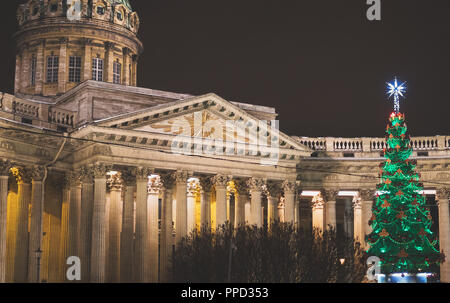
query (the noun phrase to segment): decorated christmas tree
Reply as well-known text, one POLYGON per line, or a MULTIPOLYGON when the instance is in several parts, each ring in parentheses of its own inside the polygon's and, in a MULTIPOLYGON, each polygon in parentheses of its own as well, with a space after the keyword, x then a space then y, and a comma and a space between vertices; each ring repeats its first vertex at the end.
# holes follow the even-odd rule
POLYGON ((377 197, 372 209, 373 215, 369 222, 372 227, 373 232, 366 236, 366 240, 370 245, 369 256, 379 256, 381 263, 381 270, 382 274, 401 273, 408 273, 413 274, 421 272, 430 272, 431 268, 438 264, 442 259, 437 238, 431 230, 433 219, 429 210, 425 204, 426 200, 422 193, 423 186, 420 182, 420 174, 416 172, 417 161, 409 159, 412 154, 411 140, 408 134, 404 115, 399 112, 399 97, 403 95, 405 88, 404 84, 399 85, 397 80, 389 84, 389 94, 394 96, 395 110, 391 115, 386 130, 386 147, 384 151, 386 160, 380 166, 381 183, 377 187, 377 197))

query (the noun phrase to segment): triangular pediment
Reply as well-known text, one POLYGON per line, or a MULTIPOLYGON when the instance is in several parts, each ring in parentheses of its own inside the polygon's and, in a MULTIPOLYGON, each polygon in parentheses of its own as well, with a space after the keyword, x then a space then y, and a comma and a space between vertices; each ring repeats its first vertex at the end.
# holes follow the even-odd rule
POLYGON ((308 156, 311 152, 309 148, 297 142, 292 138, 279 131, 277 121, 262 121, 235 105, 213 94, 206 95, 168 103, 132 113, 95 122, 98 127, 126 130, 132 133, 141 134, 151 134, 164 136, 166 138, 174 137, 184 142, 184 138, 205 139, 209 145, 211 141, 223 141, 219 144, 226 145, 230 140, 239 145, 245 145, 249 146, 262 145, 279 148, 297 156, 308 156))

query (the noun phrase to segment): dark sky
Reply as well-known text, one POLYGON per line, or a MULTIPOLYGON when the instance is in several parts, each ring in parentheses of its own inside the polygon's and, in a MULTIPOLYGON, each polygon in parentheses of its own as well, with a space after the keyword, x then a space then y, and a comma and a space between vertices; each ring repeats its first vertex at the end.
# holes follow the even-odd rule
MULTIPOLYGON (((183 93, 198 94, 213 92, 229 100, 276 107, 279 116, 281 130, 291 135, 308 136, 383 136, 387 118, 392 109, 392 102, 387 102, 385 83, 395 76, 408 82, 407 100, 400 105, 405 113, 412 136, 445 134, 450 135, 449 115, 450 111, 450 0, 382 0, 382 22, 369 22, 366 18, 366 0, 282 0, 271 1, 251 0, 131 0, 132 7, 139 13, 141 20, 140 36, 146 48, 140 60, 139 86, 183 93)), ((0 91, 12 93, 14 72, 14 49, 11 36, 16 27, 15 14, 19 1, 8 0, 2 7, 0 42, 4 47, 0 50, 3 71, 0 75, 0 91)))

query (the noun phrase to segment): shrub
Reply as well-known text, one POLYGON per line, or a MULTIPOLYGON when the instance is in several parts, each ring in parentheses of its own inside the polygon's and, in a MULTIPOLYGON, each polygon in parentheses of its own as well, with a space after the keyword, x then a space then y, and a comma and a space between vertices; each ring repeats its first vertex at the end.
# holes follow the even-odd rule
POLYGON ((229 224, 221 226, 214 233, 207 226, 203 226, 200 231, 194 231, 179 244, 175 250, 172 262, 173 282, 210 283, 222 283, 226 282, 245 283, 321 283, 329 282, 354 283, 363 281, 365 273, 365 254, 358 243, 351 238, 343 235, 339 235, 331 228, 326 231, 313 230, 312 232, 294 228, 293 224, 274 222, 269 228, 243 225, 233 229, 229 224), (345 260, 342 265, 341 260, 345 260))

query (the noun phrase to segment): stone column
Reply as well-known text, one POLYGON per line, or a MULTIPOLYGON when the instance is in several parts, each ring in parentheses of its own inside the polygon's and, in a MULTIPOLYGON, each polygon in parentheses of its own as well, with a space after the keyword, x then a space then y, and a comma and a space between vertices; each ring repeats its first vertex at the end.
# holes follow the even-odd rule
POLYGON ((107 267, 108 277, 108 282, 112 283, 116 283, 120 282, 120 238, 122 222, 122 211, 123 207, 122 202, 122 182, 120 173, 111 175, 107 182, 110 189, 109 225, 108 239, 109 237, 108 246, 108 263, 107 267))
POLYGON ((144 167, 135 168, 136 180, 136 218, 135 257, 136 262, 135 265, 136 282, 141 282, 145 283, 149 281, 149 258, 148 253, 149 245, 148 213, 147 200, 149 176, 151 173, 150 169, 144 167))
POLYGON ((201 207, 201 228, 206 225, 210 227, 211 227, 211 200, 212 182, 210 177, 201 177, 200 180, 200 184, 202 188, 201 207))
POLYGON ((30 169, 21 168, 16 176, 18 184, 18 200, 17 207, 12 208, 13 225, 12 227, 14 231, 15 239, 14 275, 14 282, 24 283, 27 282, 28 248, 29 241, 28 226, 29 205, 31 200, 31 181, 32 177, 30 169))
POLYGON ((256 178, 252 178, 247 181, 247 184, 250 190, 251 201, 250 210, 251 215, 250 216, 250 225, 255 225, 258 227, 262 227, 262 209, 261 202, 262 187, 264 184, 264 180, 256 178))
POLYGON ((6 283, 6 267, 7 263, 6 254, 6 243, 7 236, 6 232, 7 226, 7 205, 8 189, 8 185, 9 171, 11 167, 11 163, 7 160, 0 159, 0 283, 6 283))
MULTIPOLYGON (((372 232, 372 228, 368 223, 372 216, 372 207, 374 199, 375 190, 367 189, 361 189, 360 192, 362 207, 361 212, 362 222, 362 226, 361 231, 363 234, 363 238, 368 234, 372 232)), ((363 239, 364 245, 368 248, 368 243, 367 245, 363 239)))
POLYGON ((133 282, 133 248, 134 240, 133 242, 134 234, 133 226, 134 220, 134 201, 135 177, 130 170, 126 170, 122 173, 122 177, 124 185, 124 197, 123 212, 122 229, 120 245, 120 282, 125 283, 129 283, 133 282))
POLYGON ((122 83, 125 85, 130 85, 130 65, 131 59, 130 55, 131 51, 129 48, 123 48, 123 57, 122 76, 122 83))
POLYGON ((352 200, 351 200, 348 198, 347 198, 343 201, 345 202, 344 211, 344 229, 345 233, 348 237, 352 237, 354 232, 353 231, 353 217, 352 200))
POLYGON ((237 192, 237 196, 235 199, 235 226, 236 228, 246 223, 245 214, 245 204, 247 203, 249 195, 248 190, 247 182, 243 180, 236 180, 235 183, 237 192))
POLYGON ((84 48, 83 65, 83 72, 82 81, 91 80, 92 78, 92 64, 91 47, 90 45, 92 41, 92 39, 84 38, 83 37, 82 42, 84 48))
POLYGON ((291 181, 287 180, 283 182, 282 186, 284 191, 285 203, 284 214, 285 222, 295 223, 294 222, 295 217, 294 212, 294 207, 295 199, 296 185, 295 181, 291 181))
POLYGON ((158 263, 159 257, 159 195, 161 188, 160 176, 152 176, 149 183, 148 188, 148 219, 149 241, 150 246, 148 251, 149 261, 149 283, 158 283, 159 261, 158 263))
POLYGON ((82 282, 90 282, 90 265, 92 234, 92 218, 94 198, 94 184, 92 167, 83 167, 81 171, 82 190, 81 193, 81 216, 79 252, 81 263, 81 274, 82 282))
POLYGON ((168 282, 171 280, 169 267, 172 256, 173 246, 173 221, 172 217, 173 199, 173 187, 175 182, 175 178, 174 174, 170 173, 166 173, 161 176, 163 198, 162 203, 161 233, 160 250, 160 282, 168 282))
POLYGON ((41 260, 37 260, 36 251, 42 251, 43 227, 44 201, 44 179, 45 175, 44 168, 40 166, 35 166, 32 170, 32 192, 31 213, 30 232, 28 256, 28 281, 32 283, 39 283, 41 275, 39 269, 41 260))
MULTIPOLYGON (((32 54, 31 54, 25 49, 22 53, 21 68, 20 83, 21 88, 22 86, 22 90, 24 93, 26 89, 31 86, 31 62, 32 54)), ((28 45, 24 45, 24 47, 28 47, 28 45)))
POLYGON ((44 94, 43 93, 43 87, 45 79, 45 69, 46 67, 44 55, 44 50, 45 40, 40 40, 37 48, 36 65, 36 75, 35 90, 35 94, 40 95, 44 94))
POLYGON ((191 180, 188 184, 187 191, 187 231, 189 235, 196 227, 196 209, 195 192, 197 189, 198 185, 196 181, 191 180))
POLYGON ((313 228, 319 230, 319 231, 323 231, 325 227, 325 216, 324 209, 325 203, 321 193, 320 194, 312 198, 312 214, 313 218, 312 222, 313 224, 313 228))
POLYGON ((325 219, 326 217, 326 227, 329 228, 333 228, 336 232, 336 201, 339 191, 340 190, 332 189, 327 189, 323 191, 323 196, 326 200, 325 210, 326 212, 325 219))
POLYGON ((280 203, 278 205, 278 217, 281 223, 282 222, 286 222, 285 219, 285 198, 282 196, 280 199, 280 203))
POLYGON ((129 85, 133 86, 137 86, 137 66, 138 56, 136 55, 132 55, 132 63, 131 78, 130 80, 131 84, 129 85))
POLYGON ((278 220, 278 209, 279 199, 281 195, 281 185, 275 182, 268 182, 267 186, 268 208, 268 222, 267 222, 269 225, 275 221, 278 220))
POLYGON ((176 232, 176 244, 178 245, 182 239, 182 238, 187 236, 187 185, 188 173, 184 171, 179 171, 175 173, 176 183, 176 224, 175 228, 176 232))
POLYGON ((449 210, 449 206, 450 188, 439 188, 437 191, 437 195, 439 211, 439 232, 440 250, 445 254, 446 258, 445 262, 440 265, 441 282, 450 283, 450 227, 449 210))
POLYGON ((213 177, 212 181, 214 185, 216 193, 216 228, 224 225, 227 221, 227 197, 226 193, 228 180, 230 179, 226 176, 222 175, 217 175, 213 177))
POLYGON ((353 214, 354 219, 353 221, 354 225, 353 230, 354 228, 354 237, 355 241, 360 243, 363 244, 364 242, 364 235, 362 217, 362 206, 361 199, 358 195, 353 198, 353 208, 354 216, 353 214))
POLYGON ((67 50, 68 38, 61 38, 60 41, 59 59, 58 78, 58 93, 63 94, 66 90, 66 84, 68 80, 67 77, 68 77, 67 62, 67 50))
POLYGON ((93 166, 94 182, 94 203, 93 207, 92 230, 91 259, 91 282, 96 283, 105 283, 106 242, 106 191, 107 173, 109 169, 105 164, 97 164, 93 166))
POLYGON ((113 83, 113 70, 114 54, 114 50, 115 44, 111 42, 105 42, 105 67, 104 72, 105 72, 104 76, 105 78, 104 79, 106 82, 113 83))
MULTIPOLYGON (((69 215, 70 193, 70 178, 67 172, 64 177, 64 181, 62 187, 62 196, 61 221, 60 244, 60 260, 59 258, 60 266, 60 273, 59 275, 62 282, 66 282, 66 270, 67 266, 66 264, 68 256, 68 241, 69 219, 69 215)), ((81 269, 83 270, 83 264, 81 269)), ((82 279, 83 277, 83 272, 82 273, 82 279)), ((88 231, 91 232, 91 230, 88 231)), ((86 275, 89 276, 89 274, 86 275)))
POLYGON ((80 228, 81 222, 81 171, 79 171, 70 173, 70 188, 69 215, 68 245, 68 256, 75 256, 79 257, 80 228))
POLYGON ((21 90, 23 83, 21 75, 22 75, 22 57, 23 51, 21 50, 16 54, 15 73, 15 77, 14 92, 15 94, 19 92, 21 90))

